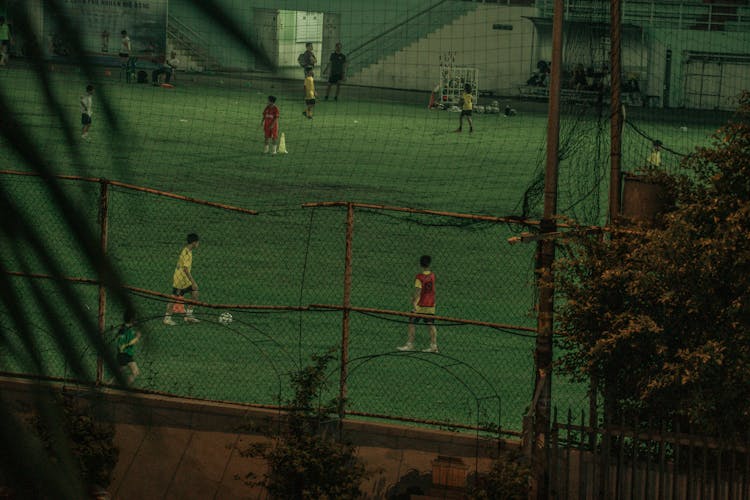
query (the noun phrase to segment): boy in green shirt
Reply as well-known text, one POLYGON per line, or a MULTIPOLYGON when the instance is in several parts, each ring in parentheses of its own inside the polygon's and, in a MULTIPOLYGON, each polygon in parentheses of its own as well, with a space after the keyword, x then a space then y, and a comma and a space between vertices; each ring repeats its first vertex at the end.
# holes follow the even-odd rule
POLYGON ((127 379, 128 385, 132 384, 135 379, 140 373, 137 365, 133 358, 135 344, 139 342, 142 334, 134 328, 134 322, 135 316, 133 310, 126 310, 124 317, 124 323, 120 328, 117 334, 117 346, 118 350, 117 357, 118 364, 123 371, 127 368, 131 371, 127 379))

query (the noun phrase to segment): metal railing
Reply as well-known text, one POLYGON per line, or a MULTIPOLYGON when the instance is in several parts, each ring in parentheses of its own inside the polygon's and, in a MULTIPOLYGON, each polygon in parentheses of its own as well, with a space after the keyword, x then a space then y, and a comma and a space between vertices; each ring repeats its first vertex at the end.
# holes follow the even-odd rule
MULTIPOLYGON (((750 7, 727 3, 699 3, 683 0, 624 0, 622 6, 623 21, 654 27, 667 27, 675 29, 695 29, 705 31, 730 31, 741 32, 750 31, 750 7)), ((565 16, 567 20, 579 20, 609 22, 609 4, 590 0, 565 0, 565 16)), ((536 4, 540 17, 552 17, 554 0, 537 0, 536 4)))
POLYGON ((207 69, 215 70, 221 68, 221 63, 209 53, 207 49, 208 43, 199 33, 185 24, 174 16, 168 15, 167 34, 181 49, 189 52, 191 58, 207 69))
POLYGON ((671 431, 653 425, 608 425, 597 427, 585 425, 583 415, 577 424, 569 411, 567 417, 562 423, 555 417, 551 429, 548 452, 549 462, 550 498, 567 499, 590 498, 627 499, 691 499, 708 498, 720 500, 750 499, 750 449, 748 435, 742 440, 726 440, 683 433, 678 429, 671 431))

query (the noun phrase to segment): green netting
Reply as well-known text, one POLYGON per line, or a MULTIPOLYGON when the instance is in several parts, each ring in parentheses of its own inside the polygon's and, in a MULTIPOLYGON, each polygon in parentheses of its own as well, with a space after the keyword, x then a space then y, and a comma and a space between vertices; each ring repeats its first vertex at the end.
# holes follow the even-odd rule
MULTIPOLYGON (((425 0, 362 2, 338 0, 296 0, 279 9, 275 2, 221 0, 213 10, 191 0, 69 3, 10 1, 2 5, 13 31, 9 64, 0 68, 0 103, 3 111, 0 168, 115 180, 258 211, 254 216, 110 186, 108 202, 108 254, 124 284, 168 295, 176 259, 187 233, 199 232, 202 243, 194 258, 202 299, 212 304, 305 306, 343 303, 346 211, 340 208, 302 208, 303 202, 346 201, 516 218, 540 217, 546 144, 548 74, 543 63, 551 56, 551 1, 478 2, 425 0), (456 133, 460 112, 440 96, 464 83, 457 75, 476 74, 477 99, 472 130, 456 133), (287 154, 264 154, 261 115, 269 94, 276 96, 287 154), (313 43, 318 100, 311 120, 303 116, 302 70, 296 60, 307 42, 313 43), (324 69, 337 41, 350 61, 340 93, 328 88, 324 69), (82 139, 80 96, 93 84, 93 125, 82 139), (118 57, 120 28, 128 31, 133 43, 129 58, 118 57), (173 50, 177 58, 168 88, 160 86, 167 73, 160 71, 173 50)), ((469 424, 486 422, 517 430, 533 391, 533 340, 525 329, 535 327, 534 246, 506 243, 526 226, 358 207, 355 211, 351 301, 355 306, 407 312, 418 256, 432 254, 439 281, 438 315, 516 326, 523 330, 438 323, 441 356, 396 353, 406 334, 406 318, 380 313, 351 313, 349 409, 361 413, 469 424)), ((747 6, 731 2, 631 0, 623 3, 623 172, 635 173, 643 167, 655 140, 662 142, 662 168, 672 171, 726 119, 749 77, 747 6)), ((89 251, 99 242, 99 183, 0 175, 5 211, 0 254, 8 294, 1 304, 2 370, 93 380, 96 358, 84 332, 96 332, 97 287, 7 276, 10 271, 95 279, 100 275, 89 251), (86 369, 73 375, 56 335, 64 335, 86 369), (53 259, 45 259, 40 247, 48 247, 53 259), (71 303, 81 303, 84 320, 71 303)), ((198 308, 199 324, 167 328, 161 322, 167 298, 131 292, 145 337, 136 355, 143 372, 135 387, 186 396, 276 405, 288 396, 288 374, 312 355, 341 345, 341 311, 279 311, 230 309, 236 321, 228 326, 217 323, 219 309, 198 308)), ((566 2, 558 214, 586 224, 606 224, 609 187, 609 1, 566 2)), ((577 410, 585 406, 585 387, 554 380, 554 403, 577 410)), ((112 348, 125 300, 112 292, 108 301, 106 342, 112 348)))

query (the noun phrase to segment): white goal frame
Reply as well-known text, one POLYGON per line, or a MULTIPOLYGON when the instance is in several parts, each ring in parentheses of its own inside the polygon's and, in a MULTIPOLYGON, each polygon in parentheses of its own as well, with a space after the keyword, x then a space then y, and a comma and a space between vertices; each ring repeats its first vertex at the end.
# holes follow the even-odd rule
POLYGON ((440 67, 440 82, 439 103, 445 105, 458 105, 464 91, 464 85, 467 83, 471 84, 474 105, 478 103, 478 96, 479 92, 478 77, 479 72, 477 68, 461 67, 457 67, 450 64, 442 64, 440 67))

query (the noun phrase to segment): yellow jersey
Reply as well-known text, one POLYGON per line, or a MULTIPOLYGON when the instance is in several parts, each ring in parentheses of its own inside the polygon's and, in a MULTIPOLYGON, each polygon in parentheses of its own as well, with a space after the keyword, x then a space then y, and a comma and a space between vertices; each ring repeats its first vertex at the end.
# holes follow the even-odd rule
POLYGON ((661 165, 661 155, 659 150, 652 150, 647 159, 647 165, 655 167, 660 167, 661 165))
POLYGON ((463 101, 463 105, 462 109, 465 110, 472 110, 473 108, 473 95, 470 93, 464 93, 462 97, 463 101))
POLYGON ((185 267, 190 273, 192 266, 192 250, 186 246, 182 250, 179 256, 173 278, 173 287, 177 289, 183 289, 192 287, 192 283, 184 271, 185 267))
POLYGON ((304 81, 305 99, 315 99, 315 89, 314 80, 312 76, 307 76, 304 81))

